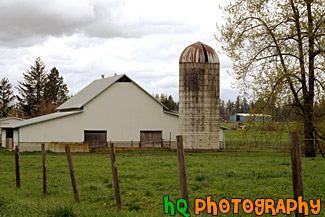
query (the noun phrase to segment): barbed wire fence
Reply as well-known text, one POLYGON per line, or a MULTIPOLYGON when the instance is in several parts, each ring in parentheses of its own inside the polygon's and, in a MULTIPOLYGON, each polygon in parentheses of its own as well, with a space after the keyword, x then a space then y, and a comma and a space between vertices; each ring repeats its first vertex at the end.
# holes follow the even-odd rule
MULTIPOLYGON (((113 207, 115 206, 113 178, 112 173, 109 152, 100 148, 94 153, 80 153, 71 155, 75 166, 76 179, 81 201, 85 201, 91 203, 98 203, 113 207)), ((62 154, 47 153, 46 161, 47 169, 47 180, 48 196, 56 195, 54 196, 67 195, 73 199, 73 194, 68 164, 66 160, 62 160, 62 154)), ((285 140, 281 141, 268 140, 268 139, 261 140, 247 139, 226 139, 225 146, 221 151, 238 152, 236 151, 259 152, 267 151, 284 152, 290 152, 290 141, 285 140)), ((122 197, 130 197, 138 192, 144 192, 145 195, 150 195, 154 193, 145 185, 137 185, 136 181, 140 179, 145 179, 152 174, 150 162, 149 161, 147 170, 142 170, 140 175, 136 170, 132 171, 124 166, 118 168, 119 176, 120 180, 122 197)), ((42 159, 40 153, 37 157, 40 163, 36 165, 26 160, 24 155, 21 156, 21 164, 20 168, 21 174, 21 184, 22 188, 31 188, 42 193, 42 159), (24 171, 29 171, 32 167, 34 172, 28 174, 24 171)), ((154 167, 160 179, 178 176, 177 164, 168 171, 161 171, 158 167, 154 167)), ((134 154, 145 157, 146 152, 139 152, 131 153, 125 152, 119 153, 118 157, 132 155, 134 154)), ((161 181, 153 184, 152 188, 163 188, 161 181)), ((129 204, 127 205, 135 210, 139 209, 138 205, 133 206, 129 204)), ((307 139, 299 139, 302 146, 307 139)), ((325 144, 323 139, 318 141, 325 144)), ((152 156, 152 152, 147 154, 152 156)), ((151 148, 159 148, 154 146, 151 148)), ((10 184, 14 185, 14 181, 10 184)))

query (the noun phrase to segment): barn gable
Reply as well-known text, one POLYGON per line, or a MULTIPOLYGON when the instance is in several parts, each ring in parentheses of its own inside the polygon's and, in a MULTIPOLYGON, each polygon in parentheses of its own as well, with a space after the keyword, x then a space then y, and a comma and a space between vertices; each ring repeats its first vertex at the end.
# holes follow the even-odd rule
POLYGON ((140 86, 126 75, 122 74, 123 75, 116 75, 114 76, 101 79, 95 80, 83 89, 70 99, 61 105, 56 109, 59 111, 64 111, 82 109, 82 107, 88 103, 95 98, 104 91, 111 87, 114 83, 119 82, 131 82, 133 83, 153 99, 158 103, 166 110, 168 110, 168 108, 149 94, 149 93, 140 86))

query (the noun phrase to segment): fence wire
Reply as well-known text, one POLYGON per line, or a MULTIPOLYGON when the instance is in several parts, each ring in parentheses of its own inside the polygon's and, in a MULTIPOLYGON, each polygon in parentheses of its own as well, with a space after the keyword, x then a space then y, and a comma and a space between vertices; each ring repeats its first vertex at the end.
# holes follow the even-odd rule
MULTIPOLYGON (((78 188, 81 200, 87 200, 91 202, 102 201, 114 201, 114 190, 110 158, 108 150, 101 150, 95 153, 73 154, 72 156, 78 188), (101 157, 102 161, 96 160, 96 157, 101 157)), ((154 194, 154 189, 157 191, 164 191, 167 186, 165 186, 163 180, 178 176, 178 170, 176 156, 174 156, 175 160, 168 170, 164 169, 160 169, 158 165, 152 166, 149 161, 146 169, 141 168, 133 170, 126 170, 127 167, 119 165, 120 158, 129 156, 138 157, 155 156, 154 151, 147 152, 138 150, 140 151, 126 151, 117 153, 118 171, 122 196, 129 196, 140 192, 147 195, 154 194), (148 177, 152 177, 152 173, 156 173, 157 181, 151 181, 145 179, 148 177), (143 184, 141 186, 136 183, 140 180, 143 184)), ((59 154, 47 154, 46 158, 47 170, 48 190, 49 194, 69 195, 73 198, 69 168, 66 159, 65 153, 59 154), (65 160, 60 161, 55 160, 59 157, 65 160)), ((266 151, 285 152, 290 152, 290 141, 285 139, 276 141, 272 140, 244 139, 226 139, 224 147, 219 151, 240 152, 262 152, 266 151)), ((42 175, 41 152, 38 157, 39 159, 39 165, 37 165, 27 162, 24 155, 21 155, 21 188, 29 188, 39 190, 41 195, 42 189, 42 175), (29 170, 33 167, 33 173, 26 173, 25 171, 29 170)), ((15 176, 14 171, 6 171, 6 175, 13 177, 8 181, 2 181, 2 185, 9 186, 15 186, 15 176)), ((160 151, 156 157, 162 157, 160 164, 164 165, 164 154, 160 151)), ((301 139, 300 141, 303 151, 305 141, 310 139, 301 139)), ((206 160, 200 155, 191 155, 191 157, 200 158, 206 160)), ((325 140, 317 140, 324 145, 325 140)), ((178 187, 178 183, 174 183, 174 188, 178 187)), ((169 152, 166 157, 171 156, 169 152)), ((287 161, 285 165, 290 165, 287 161)))

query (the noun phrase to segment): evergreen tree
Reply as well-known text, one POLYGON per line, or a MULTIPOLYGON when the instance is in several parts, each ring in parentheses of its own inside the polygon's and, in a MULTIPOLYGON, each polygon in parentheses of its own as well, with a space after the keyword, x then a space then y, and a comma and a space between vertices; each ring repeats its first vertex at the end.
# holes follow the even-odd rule
POLYGON ((242 110, 244 113, 248 113, 250 109, 249 108, 248 102, 245 96, 242 101, 242 110))
POLYGON ((0 82, 0 117, 7 117, 9 113, 13 106, 12 103, 14 99, 13 91, 11 90, 12 88, 12 86, 8 79, 9 78, 2 78, 2 80, 0 82))
POLYGON ((55 106, 58 106, 67 100, 68 98, 67 94, 69 93, 67 86, 64 82, 62 76, 60 76, 59 71, 54 67, 47 76, 47 77, 44 89, 44 96, 45 104, 51 104, 55 106))
POLYGON ((23 81, 19 81, 18 89, 20 96, 17 96, 19 103, 19 104, 22 109, 26 114, 29 117, 33 116, 37 116, 39 112, 37 108, 36 109, 36 105, 40 103, 44 93, 44 88, 46 81, 45 63, 42 61, 40 57, 38 57, 35 61, 34 65, 30 66, 30 70, 27 70, 26 73, 23 73, 24 79, 23 81))
POLYGON ((235 112, 237 113, 241 113, 242 112, 241 105, 241 100, 240 96, 237 96, 235 104, 235 112))
POLYGON ((179 103, 174 101, 172 96, 170 94, 169 96, 166 94, 161 93, 160 96, 157 92, 156 94, 153 94, 151 95, 155 98, 168 108, 169 110, 178 111, 179 107, 179 103))
POLYGON ((229 119, 229 117, 235 113, 234 103, 232 101, 228 100, 226 107, 227 107, 227 119, 229 119))
POLYGON ((221 100, 220 105, 220 116, 221 120, 224 120, 222 121, 226 120, 225 113, 225 104, 224 100, 221 100))

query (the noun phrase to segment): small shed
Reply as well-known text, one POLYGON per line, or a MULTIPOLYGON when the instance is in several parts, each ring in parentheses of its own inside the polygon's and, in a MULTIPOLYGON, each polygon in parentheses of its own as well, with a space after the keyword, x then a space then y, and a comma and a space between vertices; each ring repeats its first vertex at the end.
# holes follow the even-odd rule
POLYGON ((246 121, 261 122, 266 122, 271 120, 272 118, 272 116, 271 115, 261 114, 242 113, 241 113, 236 113, 232 115, 231 115, 229 119, 230 122, 242 122, 246 121))
POLYGON ((4 117, 0 118, 0 145, 2 142, 2 137, 1 130, 2 132, 1 128, 3 128, 13 123, 25 120, 25 119, 20 118, 16 117, 4 117))
POLYGON ((226 142, 224 132, 225 130, 229 130, 231 129, 223 126, 220 126, 219 131, 219 135, 220 149, 224 149, 225 147, 225 140, 226 142))

